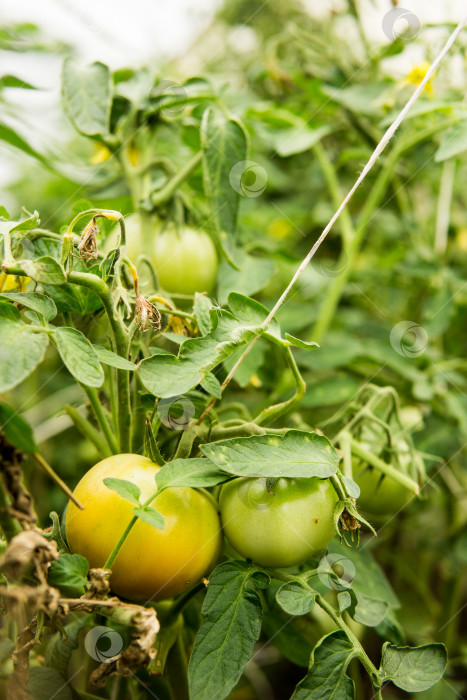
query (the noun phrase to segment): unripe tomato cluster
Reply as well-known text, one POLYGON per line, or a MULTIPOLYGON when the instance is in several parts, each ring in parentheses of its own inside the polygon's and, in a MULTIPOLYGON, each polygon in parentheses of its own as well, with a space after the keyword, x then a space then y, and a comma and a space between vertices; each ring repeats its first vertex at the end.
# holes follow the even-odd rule
MULTIPOLYGON (((220 520, 216 503, 210 494, 201 490, 185 487, 168 488, 155 497, 151 504, 164 518, 164 528, 160 529, 138 519, 126 538, 111 567, 110 585, 114 593, 132 600, 157 600, 177 595, 202 579, 215 565, 221 552, 222 530, 238 554, 262 566, 280 568, 302 563, 325 547, 334 535, 333 515, 337 497, 329 479, 279 479, 272 483, 263 478, 236 478, 223 486, 220 495, 220 520)), ((146 502, 156 491, 155 476, 160 468, 147 458, 133 454, 121 454, 104 459, 89 470, 75 488, 74 494, 85 507, 82 511, 70 502, 66 513, 66 536, 71 550, 86 557, 91 567, 103 567, 133 516, 134 504, 104 484, 106 477, 123 479, 137 485, 141 492, 141 502, 146 502)))

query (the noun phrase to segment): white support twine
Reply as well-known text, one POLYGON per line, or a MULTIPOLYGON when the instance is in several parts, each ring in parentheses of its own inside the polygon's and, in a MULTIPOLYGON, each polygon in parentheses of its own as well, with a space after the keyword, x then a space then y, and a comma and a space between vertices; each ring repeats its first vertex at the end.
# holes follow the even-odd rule
POLYGON ((265 320, 264 325, 268 325, 283 303, 294 285, 308 264, 354 194, 374 165, 413 105, 422 93, 425 87, 454 43, 467 22, 467 14, 449 37, 444 46, 427 71, 423 79, 399 114, 380 140, 358 178, 333 216, 295 273, 291 281, 265 320))
MULTIPOLYGON (((329 222, 307 255, 301 263, 290 282, 270 312, 262 325, 266 328, 286 299, 290 291, 295 284, 345 208, 384 150, 411 108, 425 89, 425 87, 457 39, 459 35, 467 23, 467 14, 452 32, 439 54, 433 61, 422 80, 404 107, 391 125, 387 130, 373 152, 358 178, 329 222)), ((247 347, 233 367, 222 384, 222 390, 226 387, 245 358, 253 347, 259 336, 257 336, 247 347)))

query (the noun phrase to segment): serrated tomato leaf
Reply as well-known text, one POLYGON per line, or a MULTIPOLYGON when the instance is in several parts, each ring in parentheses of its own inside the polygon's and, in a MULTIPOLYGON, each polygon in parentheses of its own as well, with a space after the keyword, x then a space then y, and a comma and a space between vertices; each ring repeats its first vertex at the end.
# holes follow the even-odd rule
POLYGON ((195 488, 208 487, 221 483, 229 478, 229 475, 222 471, 208 459, 204 458, 193 458, 189 459, 176 459, 165 464, 156 474, 155 480, 159 490, 169 487, 191 487, 195 488))
POLYGON ((382 683, 389 680, 398 687, 407 692, 419 692, 429 689, 442 678, 446 667, 447 659, 447 652, 443 644, 432 644, 416 647, 397 647, 387 642, 383 646, 381 665, 379 672, 382 683))
POLYGON ((0 316, 0 394, 13 388, 24 380, 37 366, 43 359, 48 343, 48 339, 45 333, 36 333, 22 322, 0 316))
POLYGON ((339 630, 328 635, 319 641, 312 654, 309 672, 297 686, 290 700, 321 700, 325 698, 332 698, 332 700, 355 700, 354 682, 345 674, 349 661, 355 654, 354 647, 343 631, 339 630))
POLYGON ((59 559, 51 563, 48 573, 48 581, 50 585, 59 589, 65 596, 74 597, 79 597, 84 594, 87 588, 88 581, 87 577, 89 565, 85 557, 78 554, 65 554, 61 555, 59 559))
POLYGON ((91 387, 99 387, 103 384, 104 378, 104 373, 95 350, 90 342, 83 333, 73 328, 67 327, 58 327, 54 334, 54 339, 61 358, 69 371, 79 382, 91 387))
POLYGON ((273 477, 330 477, 336 473, 339 460, 338 454, 327 438, 316 433, 294 430, 290 430, 284 436, 270 435, 253 436, 244 438, 234 438, 202 445, 202 452, 223 471, 240 476, 273 477))
POLYGON ((238 681, 252 653, 254 645, 260 636, 262 616, 262 605, 256 589, 267 585, 266 575, 259 576, 252 567, 242 562, 225 562, 218 566, 210 575, 207 593, 202 609, 202 622, 195 639, 194 645, 189 664, 189 674, 190 697, 200 700, 224 700, 238 681))

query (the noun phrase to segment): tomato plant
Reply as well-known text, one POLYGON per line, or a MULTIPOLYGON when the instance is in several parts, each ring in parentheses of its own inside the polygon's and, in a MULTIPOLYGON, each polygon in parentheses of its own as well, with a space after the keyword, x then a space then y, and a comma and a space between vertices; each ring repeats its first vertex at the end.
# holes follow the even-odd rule
MULTIPOLYGON (((464 90, 456 81, 465 51, 462 25, 417 26, 412 13, 395 6, 379 18, 387 43, 376 43, 354 1, 316 19, 295 3, 272 0, 265 5, 233 1, 219 9, 203 40, 189 51, 201 74, 188 75, 186 56, 168 65, 113 69, 101 62, 84 65, 52 46, 46 56, 62 58, 63 123, 43 152, 26 124, 40 127, 40 113, 26 121, 16 94, 37 88, 15 75, 0 75, 0 139, 18 164, 18 177, 4 191, 12 214, 0 208, 0 497, 2 629, 0 633, 0 695, 13 700, 163 699, 168 700, 293 700, 418 697, 422 700, 451 700, 466 693, 465 587, 467 482, 463 447, 467 438, 465 358, 465 158, 464 90), (429 62, 398 75, 393 63, 419 53, 429 62), (401 38, 394 28, 401 19, 414 31, 401 38), (448 44, 438 53, 431 32, 448 44)), ((0 49, 46 51, 47 43, 28 24, 4 29, 0 49)))
MULTIPOLYGON (((183 488, 164 491, 151 502, 162 518, 154 527, 151 518, 153 512, 148 505, 124 542, 112 564, 111 589, 117 594, 132 600, 154 600, 171 597, 189 588, 211 569, 219 556, 221 531, 216 507, 210 498, 196 489, 183 488)), ((160 468, 145 457, 129 454, 108 457, 97 464, 83 476, 73 493, 85 508, 81 511, 73 502, 69 505, 66 518, 66 535, 71 551, 86 557, 91 567, 104 567, 120 537, 121 522, 131 522, 134 506, 146 501, 156 492, 155 477, 160 468), (106 486, 106 479, 120 479, 129 483, 133 501, 128 500, 106 486)))
POLYGON ((219 500, 224 531, 232 546, 243 556, 262 566, 277 568, 289 567, 302 563, 325 548, 335 534, 334 517, 334 507, 338 498, 330 481, 315 478, 289 480, 280 478, 270 484, 266 478, 258 479, 237 479, 223 485, 219 500))

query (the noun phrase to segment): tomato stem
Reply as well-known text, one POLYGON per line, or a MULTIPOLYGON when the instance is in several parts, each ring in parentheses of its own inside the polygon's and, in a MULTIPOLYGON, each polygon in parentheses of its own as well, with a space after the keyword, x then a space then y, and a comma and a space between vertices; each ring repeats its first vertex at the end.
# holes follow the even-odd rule
POLYGON ((170 199, 183 182, 187 179, 198 166, 201 161, 203 153, 200 150, 191 160, 186 163, 162 189, 151 194, 151 199, 154 209, 169 201, 170 199))
POLYGON ((453 119, 441 124, 437 124, 417 133, 409 138, 401 141, 395 146, 390 154, 384 167, 377 178, 362 209, 353 237, 342 251, 335 269, 343 270, 333 281, 326 294, 318 317, 309 338, 319 343, 326 333, 331 323, 348 279, 352 271, 366 233, 369 224, 386 190, 394 170, 397 166, 403 153, 424 140, 453 124, 453 119))
POLYGON ((296 388, 294 395, 285 401, 267 408, 260 412, 253 422, 259 425, 271 422, 289 412, 296 404, 300 402, 304 395, 306 390, 306 384, 301 375, 292 352, 288 345, 284 349, 289 367, 291 368, 296 388))
POLYGON ((402 472, 394 468, 392 465, 388 464, 366 449, 358 442, 352 438, 351 441, 351 447, 352 453, 372 466, 383 474, 393 479, 410 490, 416 495, 418 495, 420 490, 418 483, 402 472))
POLYGON ((110 424, 104 411, 96 389, 92 387, 90 387, 80 384, 89 399, 90 403, 100 427, 105 437, 108 447, 110 448, 111 454, 118 454, 118 446, 110 424))
MULTIPOLYGON (((112 565, 119 552, 131 530, 138 520, 138 516, 133 516, 119 539, 104 565, 103 569, 109 569, 112 565)), ((150 504, 161 491, 157 490, 143 503, 143 507, 150 505, 150 504)))

